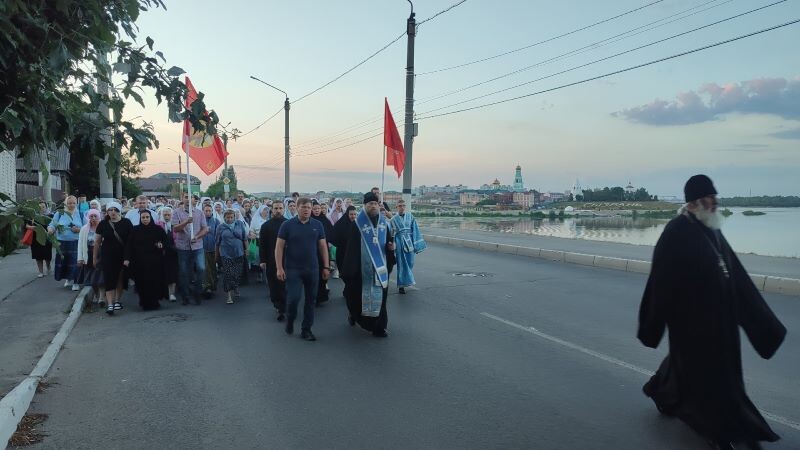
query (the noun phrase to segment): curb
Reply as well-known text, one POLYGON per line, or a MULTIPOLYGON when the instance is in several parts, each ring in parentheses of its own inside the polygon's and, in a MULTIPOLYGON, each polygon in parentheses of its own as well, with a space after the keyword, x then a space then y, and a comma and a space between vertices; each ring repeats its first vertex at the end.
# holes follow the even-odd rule
POLYGON ((39 382, 48 372, 72 329, 73 329, 82 312, 82 308, 86 295, 91 291, 91 287, 84 287, 79 293, 74 302, 69 315, 29 376, 4 397, 0 401, 0 442, 4 449, 19 423, 27 411, 36 392, 39 382))
MULTIPOLYGON (((650 273, 651 263, 647 261, 619 258, 562 251, 527 247, 455 238, 450 237, 427 234, 423 236, 426 241, 460 247, 470 248, 485 251, 543 259, 551 261, 616 270, 646 274, 650 273)), ((749 274, 757 288, 763 292, 800 297, 800 279, 754 274, 749 274)))

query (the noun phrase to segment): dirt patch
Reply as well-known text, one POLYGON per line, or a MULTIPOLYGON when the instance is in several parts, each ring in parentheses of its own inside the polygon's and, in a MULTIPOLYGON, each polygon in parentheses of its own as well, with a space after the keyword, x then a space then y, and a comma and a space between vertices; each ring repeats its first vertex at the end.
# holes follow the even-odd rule
POLYGON ((9 447, 14 448, 29 446, 43 441, 46 434, 41 433, 38 428, 49 416, 46 414, 36 413, 38 414, 26 414, 22 419, 17 428, 16 432, 13 434, 8 443, 9 447))

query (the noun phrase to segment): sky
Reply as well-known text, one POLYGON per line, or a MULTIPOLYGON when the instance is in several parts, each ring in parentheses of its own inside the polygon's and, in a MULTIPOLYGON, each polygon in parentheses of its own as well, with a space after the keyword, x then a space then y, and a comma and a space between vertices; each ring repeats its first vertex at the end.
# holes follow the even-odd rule
MULTIPOLYGON (((796 58, 800 24, 791 25, 731 43, 615 75, 487 107, 436 117, 429 116, 539 92, 656 60, 800 18, 800 2, 793 0, 618 56, 614 55, 773 3, 753 0, 660 0, 612 0, 512 1, 469 0, 419 26, 415 44, 415 109, 419 130, 413 144, 413 186, 459 184, 477 187, 498 178, 503 184, 512 184, 515 165, 521 164, 526 187, 543 191, 565 191, 577 180, 585 188, 632 184, 660 195, 680 195, 686 179, 697 172, 711 175, 721 195, 800 195, 800 58, 796 58), (495 56, 528 45, 525 49, 447 71, 425 73, 495 56), (571 32, 640 7, 637 11, 575 33, 571 32)), ((150 35, 171 65, 182 67, 224 123, 248 132, 282 107, 284 95, 250 79, 251 74, 287 92, 291 102, 329 82, 404 32, 410 4, 403 0, 281 1, 248 1, 166 0, 167 9, 152 9, 139 18, 139 41, 150 35)), ((378 55, 329 86, 293 104, 290 109, 291 189, 306 192, 341 190, 363 191, 381 183, 382 137, 348 145, 381 132, 384 96, 399 126, 403 123, 405 98, 406 36, 378 55)), ((284 118, 282 113, 255 131, 228 145, 229 163, 236 168, 240 187, 249 192, 283 191, 284 118)), ((149 100, 143 112, 134 102, 125 109, 129 117, 141 116, 153 124, 162 147, 148 154, 144 175, 176 170, 182 125, 168 122, 166 109, 149 100)), ((418 23, 453 5, 458 0, 427 0, 414 3, 418 23)), ((400 190, 403 182, 387 167, 385 190, 400 190)), ((207 177, 193 164, 190 170, 207 186, 217 175, 207 177)))

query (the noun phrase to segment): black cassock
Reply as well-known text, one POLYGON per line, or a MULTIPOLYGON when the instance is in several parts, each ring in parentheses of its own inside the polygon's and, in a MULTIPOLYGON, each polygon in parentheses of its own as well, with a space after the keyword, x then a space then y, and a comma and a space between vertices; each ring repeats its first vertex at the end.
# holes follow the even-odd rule
POLYGON ((167 284, 165 265, 165 253, 168 249, 170 242, 164 230, 160 227, 151 222, 148 226, 142 225, 135 226, 127 242, 125 250, 125 259, 131 263, 129 269, 135 282, 135 286, 139 299, 140 306, 146 310, 160 308, 159 300, 167 298, 169 294, 167 284), (158 248, 158 242, 162 248, 158 248))
POLYGON ((275 308, 281 313, 285 312, 286 295, 285 282, 281 281, 277 278, 277 268, 275 258, 275 249, 279 230, 282 224, 287 220, 282 216, 275 218, 275 216, 261 226, 259 237, 259 252, 260 262, 266 264, 266 270, 267 282, 270 294, 270 298, 275 308))
POLYGON ((676 217, 667 224, 654 250, 652 267, 640 308, 638 338, 644 345, 654 348, 658 346, 666 326, 669 330, 670 352, 654 375, 644 387, 645 394, 652 398, 661 412, 677 416, 706 438, 731 442, 772 441, 779 439, 747 396, 743 381, 739 326, 744 330, 754 348, 764 358, 770 358, 782 343, 787 331, 768 306, 722 234, 705 226, 690 214, 676 217))
MULTIPOLYGON (((362 308, 361 299, 362 282, 361 265, 361 234, 356 224, 345 217, 339 221, 347 220, 349 223, 340 236, 339 242, 344 242, 345 255, 339 270, 341 279, 345 282, 344 294, 350 315, 363 329, 377 333, 385 330, 388 324, 387 304, 388 288, 383 288, 381 309, 378 317, 366 317, 361 315, 362 308)), ((388 250, 388 245, 392 239, 387 239, 387 246, 384 250, 386 255, 387 269, 390 270, 395 264, 395 256, 393 251, 388 250)), ((337 252, 341 250, 337 246, 337 252)))

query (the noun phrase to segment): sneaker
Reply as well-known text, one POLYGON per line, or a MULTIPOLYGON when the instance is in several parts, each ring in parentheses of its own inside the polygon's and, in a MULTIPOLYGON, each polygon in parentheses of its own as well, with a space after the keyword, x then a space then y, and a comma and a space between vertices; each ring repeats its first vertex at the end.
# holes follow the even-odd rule
POLYGON ((106 313, 109 315, 114 315, 114 306, 112 305, 108 305, 107 310, 106 308, 106 313))
POLYGON ((230 292, 229 292, 227 296, 226 304, 234 304, 234 300, 233 297, 230 292))
POLYGON ((316 338, 311 331, 312 330, 302 330, 300 338, 309 341, 314 341, 318 340, 316 338))
POLYGON ((39 273, 37 276, 37 278, 43 278, 45 275, 43 273, 39 273))
POLYGON ((70 280, 65 280, 64 287, 69 287, 73 284, 72 283, 70 280))
POLYGON ((169 301, 172 302, 176 302, 177 300, 176 296, 174 294, 170 294, 169 297, 169 301))
POLYGON ((334 269, 332 275, 331 273, 331 278, 337 279, 341 278, 340 277, 338 269, 334 269))
POLYGON ((74 291, 79 291, 81 288, 79 284, 73 284, 71 290, 74 291))
POLYGON ((115 302, 113 305, 113 309, 116 310, 121 310, 124 308, 121 302, 115 302))

